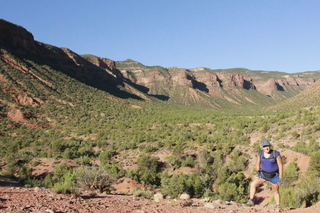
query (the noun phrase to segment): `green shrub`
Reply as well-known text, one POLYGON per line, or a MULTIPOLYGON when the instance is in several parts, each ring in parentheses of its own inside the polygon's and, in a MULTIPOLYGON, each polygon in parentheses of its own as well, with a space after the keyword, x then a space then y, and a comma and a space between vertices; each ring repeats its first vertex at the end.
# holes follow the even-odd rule
POLYGON ((315 152, 311 155, 311 159, 309 164, 308 171, 314 171, 318 173, 319 176, 320 174, 320 152, 318 151, 316 152, 315 152))
POLYGON ((294 187, 280 187, 279 192, 281 196, 281 206, 285 207, 298 208, 302 206, 301 200, 298 200, 297 197, 296 191, 294 187))
POLYGON ((74 171, 74 179, 76 180, 76 184, 79 188, 83 189, 92 190, 98 190, 101 192, 105 191, 110 193, 111 189, 111 184, 115 181, 112 177, 107 171, 103 170, 97 166, 84 166, 74 171))
POLYGON ((144 152, 149 153, 155 152, 157 149, 153 146, 149 144, 145 146, 143 150, 144 152))
POLYGON ((107 162, 111 160, 111 159, 116 153, 116 151, 114 150, 109 150, 102 152, 99 154, 99 158, 102 164, 106 164, 107 162))
POLYGON ((217 191, 219 195, 218 195, 220 199, 227 201, 235 201, 238 196, 239 196, 236 184, 234 183, 225 182, 220 185, 217 191))
POLYGON ((193 173, 189 175, 184 175, 185 181, 185 190, 183 191, 187 192, 190 196, 195 197, 202 197, 205 190, 206 183, 201 177, 199 174, 200 173, 193 173))
POLYGON ((51 188, 54 186, 53 175, 51 174, 47 174, 49 175, 45 175, 47 176, 45 177, 43 182, 44 186, 51 188))
POLYGON ((285 187, 290 186, 294 181, 298 180, 299 175, 298 172, 298 168, 296 164, 296 163, 291 162, 285 169, 284 172, 284 180, 285 178, 284 185, 285 187))
POLYGON ((156 185, 160 185, 160 180, 158 172, 159 168, 159 161, 158 163, 159 157, 157 157, 149 155, 142 155, 137 159, 139 178, 141 183, 142 182, 144 184, 156 185))
POLYGON ((194 157, 193 157, 189 155, 185 158, 186 159, 182 161, 182 166, 187 167, 194 167, 195 166, 195 162, 194 157))
POLYGON ((153 192, 149 190, 145 190, 138 188, 133 191, 133 195, 139 197, 152 198, 154 196, 154 192, 153 192))
POLYGON ((218 191, 217 189, 218 194, 216 196, 217 198, 229 201, 243 202, 246 200, 246 196, 247 190, 249 186, 249 180, 246 179, 244 174, 240 172, 241 173, 234 173, 230 175, 225 180, 225 181, 218 185, 218 191))
POLYGON ((173 171, 181 166, 181 161, 176 157, 172 155, 170 156, 166 156, 164 160, 164 162, 168 164, 170 167, 172 171, 173 171))
POLYGON ((175 198, 180 197, 178 196, 185 192, 185 182, 184 178, 182 174, 175 174, 171 177, 170 178, 167 174, 163 174, 161 178, 161 189, 163 193, 167 194, 172 197, 175 198))
POLYGON ((72 169, 72 167, 66 163, 59 163, 61 164, 57 164, 55 168, 54 167, 53 179, 55 182, 59 182, 61 178, 63 178, 65 174, 71 171, 72 169))
POLYGON ((306 207, 310 206, 318 202, 319 201, 320 189, 320 179, 318 173, 318 171, 310 171, 305 173, 301 179, 301 182, 297 185, 295 187, 296 198, 297 202, 306 207))
POLYGON ((64 174, 62 178, 56 183, 54 184, 53 191, 58 194, 79 194, 80 192, 78 188, 76 188, 75 181, 74 177, 71 171, 68 171, 68 172, 64 174))
POLYGON ((30 182, 32 178, 32 168, 28 167, 27 163, 26 165, 25 163, 21 168, 19 172, 19 182, 24 183, 28 182, 28 181, 30 182))

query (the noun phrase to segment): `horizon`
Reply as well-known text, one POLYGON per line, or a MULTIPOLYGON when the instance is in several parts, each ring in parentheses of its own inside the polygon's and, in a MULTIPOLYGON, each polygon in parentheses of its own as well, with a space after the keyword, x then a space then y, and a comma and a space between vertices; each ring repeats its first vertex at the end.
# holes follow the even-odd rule
POLYGON ((147 0, 97 1, 65 1, 59 0, 52 2, 47 1, 41 2, 34 0, 25 1, 11 0, 1 0, 0 18, 23 27, 34 35, 35 40, 59 47, 66 47, 80 55, 89 54, 117 61, 131 59, 148 66, 177 67, 191 69, 202 67, 213 69, 221 69, 242 68, 261 71, 275 71, 287 73, 296 73, 320 70, 319 53, 320 45, 318 41, 320 31, 318 22, 320 15, 316 9, 320 7, 320 2, 315 0, 300 1, 296 0, 287 1, 265 0, 257 1, 253 0, 243 1, 230 0, 222 1, 187 1, 183 0, 167 1, 153 1, 151 5, 147 0))

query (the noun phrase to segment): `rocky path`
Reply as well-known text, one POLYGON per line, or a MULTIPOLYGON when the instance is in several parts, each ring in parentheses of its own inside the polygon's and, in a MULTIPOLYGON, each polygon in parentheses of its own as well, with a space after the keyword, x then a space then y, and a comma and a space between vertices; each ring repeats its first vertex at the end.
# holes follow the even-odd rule
MULTIPOLYGON (((54 213, 62 212, 77 213, 98 213, 102 212, 123 213, 173 213, 192 213, 196 212, 201 213, 235 213, 260 212, 264 213, 275 212, 279 212, 279 210, 271 206, 265 207, 258 205, 254 207, 247 207, 242 204, 230 202, 226 202, 219 200, 211 202, 206 202, 202 200, 190 199, 192 200, 168 200, 166 199, 156 203, 153 199, 148 199, 140 197, 135 197, 131 195, 113 195, 99 194, 93 197, 83 195, 78 197, 67 195, 56 194, 45 188, 32 188, 9 186, 2 186, 0 189, 0 196, 1 200, 0 207, 0 212, 28 212, 43 213, 47 212, 54 213)), ((293 210, 288 209, 284 209, 286 213, 316 213, 320 212, 320 205, 312 207, 293 210)))
MULTIPOLYGON (((50 189, 37 187, 33 188, 22 187, 12 182, 6 182, 0 181, 0 212, 15 212, 52 213, 110 213, 179 213, 244 213, 257 212, 266 213, 279 212, 279 210, 272 206, 265 207, 261 204, 253 207, 247 207, 242 204, 231 202, 227 202, 220 200, 209 202, 197 199, 183 200, 165 199, 158 202, 152 199, 148 199, 140 197, 135 197, 131 195, 122 195, 96 194, 94 197, 87 195, 85 191, 81 196, 76 197, 71 195, 55 194, 50 189)), ((320 213, 320 204, 309 208, 293 209, 283 209, 285 213, 320 213)))

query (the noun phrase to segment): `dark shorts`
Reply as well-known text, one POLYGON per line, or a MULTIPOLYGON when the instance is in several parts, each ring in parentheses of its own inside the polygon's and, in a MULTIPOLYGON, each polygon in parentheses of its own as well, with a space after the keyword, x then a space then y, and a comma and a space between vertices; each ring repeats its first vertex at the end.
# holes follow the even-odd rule
POLYGON ((266 178, 262 172, 260 172, 261 178, 268 181, 272 182, 274 184, 278 184, 279 174, 278 173, 272 178, 266 178))

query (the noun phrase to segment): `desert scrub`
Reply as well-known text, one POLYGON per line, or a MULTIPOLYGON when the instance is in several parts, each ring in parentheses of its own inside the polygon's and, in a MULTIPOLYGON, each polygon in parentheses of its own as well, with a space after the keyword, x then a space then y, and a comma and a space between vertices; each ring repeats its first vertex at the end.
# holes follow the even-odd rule
POLYGON ((111 191, 111 184, 115 181, 113 177, 105 170, 97 166, 85 166, 78 168, 74 173, 74 177, 76 181, 76 184, 79 188, 83 189, 94 190, 98 190, 101 192, 105 191, 107 192, 111 191))
POLYGON ((134 190, 133 195, 139 197, 152 198, 154 196, 154 192, 150 191, 151 190, 146 190, 138 188, 134 190))

